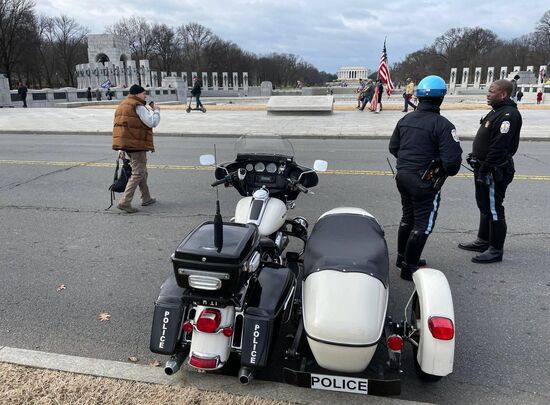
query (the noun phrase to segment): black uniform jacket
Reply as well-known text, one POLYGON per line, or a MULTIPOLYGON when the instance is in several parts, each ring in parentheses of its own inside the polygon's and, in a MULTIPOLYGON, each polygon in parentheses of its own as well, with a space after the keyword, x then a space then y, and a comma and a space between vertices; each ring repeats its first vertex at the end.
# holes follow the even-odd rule
POLYGON ((480 127, 473 142, 473 146, 472 153, 481 163, 480 173, 486 173, 490 172, 509 161, 516 152, 519 145, 520 132, 522 124, 522 118, 517 108, 517 104, 513 100, 508 99, 494 106, 492 110, 480 121, 480 127))
POLYGON ((439 106, 426 102, 421 102, 416 110, 406 115, 398 121, 390 140, 389 147, 389 152, 397 158, 397 171, 420 173, 427 169, 432 160, 440 159, 446 175, 453 176, 460 170, 462 149, 454 125, 439 113, 439 106))

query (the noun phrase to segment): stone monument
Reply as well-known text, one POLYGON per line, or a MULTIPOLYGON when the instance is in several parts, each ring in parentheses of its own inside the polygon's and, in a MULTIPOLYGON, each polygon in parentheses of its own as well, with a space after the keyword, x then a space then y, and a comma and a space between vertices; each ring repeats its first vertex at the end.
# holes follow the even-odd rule
POLYGON ((214 91, 217 91, 219 87, 218 77, 218 73, 217 72, 213 72, 212 75, 212 87, 214 91))
POLYGON ((451 68, 450 78, 449 83, 449 91, 453 93, 454 93, 456 86, 457 72, 457 68, 451 68))
POLYGON ((202 72, 202 77, 203 89, 206 90, 207 90, 209 86, 208 85, 208 73, 206 72, 202 72))
POLYGON ((500 79, 502 80, 506 79, 507 73, 507 69, 509 69, 505 66, 503 67, 501 67, 500 75, 500 79))
POLYGON ((474 88, 478 88, 480 87, 481 79, 482 68, 481 67, 477 67, 475 68, 474 81, 474 88))
POLYGON ((238 74, 237 72, 233 72, 233 81, 232 79, 233 89, 236 90, 240 87, 239 86, 238 74))
POLYGON ((12 107, 13 105, 11 100, 11 96, 10 91, 9 82, 7 78, 4 74, 0 74, 0 107, 12 107))
POLYGON ((248 83, 248 72, 243 72, 243 89, 246 91, 248 91, 249 84, 248 83))
POLYGON ((487 71, 486 84, 488 87, 494 80, 494 67, 488 67, 487 71))
POLYGON ((228 72, 222 72, 223 84, 223 90, 227 91, 229 86, 228 83, 228 72))
POLYGON ((469 76, 469 68, 463 68, 463 72, 461 84, 461 88, 467 88, 468 84, 469 76))

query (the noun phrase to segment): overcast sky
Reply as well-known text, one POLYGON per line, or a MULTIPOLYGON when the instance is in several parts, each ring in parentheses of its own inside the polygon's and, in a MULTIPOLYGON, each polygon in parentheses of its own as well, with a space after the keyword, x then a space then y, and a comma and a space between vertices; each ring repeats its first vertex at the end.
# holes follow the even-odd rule
POLYGON ((506 0, 390 0, 374 2, 370 0, 130 0, 35 0, 38 13, 54 16, 64 14, 72 17, 95 33, 103 33, 105 28, 124 17, 141 16, 152 22, 164 23, 174 27, 191 22, 196 22, 206 26, 223 39, 235 42, 243 49, 258 54, 267 54, 273 52, 292 53, 300 56, 320 69, 332 73, 342 66, 364 66, 376 70, 385 35, 387 38, 387 50, 390 64, 402 60, 405 55, 432 43, 435 38, 451 28, 480 26, 494 31, 500 38, 511 39, 533 31, 536 24, 550 5, 547 1, 533 0, 514 1, 506 0))

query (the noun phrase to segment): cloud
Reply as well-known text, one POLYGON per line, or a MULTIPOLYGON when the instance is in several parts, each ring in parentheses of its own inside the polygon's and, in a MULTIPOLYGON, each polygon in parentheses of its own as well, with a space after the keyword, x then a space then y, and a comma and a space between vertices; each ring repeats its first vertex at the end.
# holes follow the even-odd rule
POLYGON ((385 37, 387 37, 388 56, 391 63, 400 61, 408 54, 432 43, 435 38, 451 28, 480 26, 492 30, 503 39, 510 39, 532 32, 539 19, 549 7, 543 2, 532 0, 523 0, 520 11, 498 0, 415 0, 394 0, 376 3, 366 0, 317 0, 313 3, 302 0, 210 0, 206 1, 186 0, 93 0, 41 0, 36 2, 37 12, 52 16, 64 14, 76 19, 78 23, 91 29, 91 33, 103 33, 106 27, 125 17, 141 16, 153 23, 163 23, 175 27, 191 22, 196 22, 206 26, 223 39, 234 42, 247 51, 263 54, 274 52, 292 53, 300 56, 323 71, 334 72, 341 66, 365 66, 372 69, 376 67, 385 37))

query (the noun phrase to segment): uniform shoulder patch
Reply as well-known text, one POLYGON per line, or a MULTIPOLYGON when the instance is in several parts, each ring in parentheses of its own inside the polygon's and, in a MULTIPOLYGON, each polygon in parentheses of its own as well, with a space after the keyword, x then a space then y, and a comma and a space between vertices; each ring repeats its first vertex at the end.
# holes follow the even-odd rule
POLYGON ((453 138, 455 142, 459 142, 460 140, 455 128, 454 127, 451 131, 452 138, 453 138))
POLYGON ((501 134, 505 134, 509 132, 510 126, 510 122, 508 121, 503 121, 501 124, 500 128, 500 132, 501 134))

